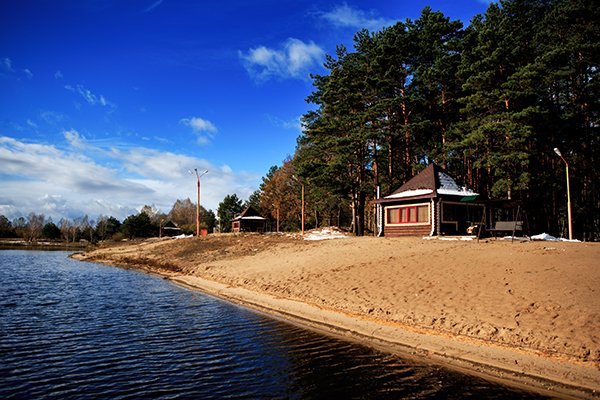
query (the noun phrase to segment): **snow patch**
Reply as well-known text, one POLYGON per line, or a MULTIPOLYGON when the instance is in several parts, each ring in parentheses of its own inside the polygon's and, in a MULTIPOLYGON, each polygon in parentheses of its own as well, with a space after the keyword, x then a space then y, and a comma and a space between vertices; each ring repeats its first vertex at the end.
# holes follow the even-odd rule
POLYGON ((335 239, 346 238, 347 234, 337 228, 333 227, 324 228, 312 230, 308 233, 304 235, 303 240, 322 240, 335 239))
POLYGON ((542 233, 542 234, 532 236, 531 239, 534 240, 553 241, 574 242, 579 242, 581 241, 576 239, 572 240, 571 240, 563 238, 557 238, 550 235, 546 233, 542 233))
POLYGON ((174 239, 183 239, 192 237, 195 235, 188 235, 182 234, 180 235, 171 237, 174 239))

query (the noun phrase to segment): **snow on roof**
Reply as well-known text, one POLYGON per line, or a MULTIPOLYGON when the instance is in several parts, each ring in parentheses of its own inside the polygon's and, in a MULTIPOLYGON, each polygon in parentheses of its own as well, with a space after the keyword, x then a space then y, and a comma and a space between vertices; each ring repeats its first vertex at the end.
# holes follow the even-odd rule
POLYGON ((479 195, 466 187, 459 186, 454 179, 447 174, 443 172, 439 171, 438 174, 439 187, 437 189, 437 194, 448 195, 453 195, 466 196, 479 195))
POLYGON ((266 222, 266 218, 263 218, 252 206, 248 206, 244 211, 235 217, 230 220, 230 222, 242 220, 251 220, 249 219, 258 220, 265 220, 266 222))
POLYGON ((431 164, 384 199, 398 199, 416 196, 422 196, 430 194, 449 195, 468 196, 479 195, 468 188, 457 185, 456 180, 435 164, 431 164))
POLYGON ((443 195, 448 195, 467 196, 474 196, 479 194, 465 187, 461 187, 463 188, 455 189, 439 189, 438 188, 437 193, 443 195))
POLYGON ((428 194, 433 193, 433 189, 418 189, 414 190, 408 190, 400 193, 396 193, 385 197, 387 199, 401 198, 408 197, 424 195, 428 194))

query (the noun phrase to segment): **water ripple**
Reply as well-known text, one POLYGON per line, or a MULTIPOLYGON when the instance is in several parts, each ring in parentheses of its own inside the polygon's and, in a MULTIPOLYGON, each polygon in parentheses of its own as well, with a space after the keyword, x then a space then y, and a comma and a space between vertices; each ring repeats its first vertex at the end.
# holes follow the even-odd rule
POLYGON ((329 398, 489 398, 538 397, 437 367, 419 365, 392 355, 309 331, 247 310, 203 294, 176 287, 164 280, 137 272, 67 259, 64 252, 0 251, 0 399, 40 398, 49 399, 80 398, 143 399, 222 398, 324 399, 329 398))

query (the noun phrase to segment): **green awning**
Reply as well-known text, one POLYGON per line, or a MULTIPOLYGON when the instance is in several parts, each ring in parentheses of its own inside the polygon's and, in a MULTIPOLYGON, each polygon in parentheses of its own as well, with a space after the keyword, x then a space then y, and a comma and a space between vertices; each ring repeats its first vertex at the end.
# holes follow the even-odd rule
POLYGON ((473 201, 480 195, 474 195, 470 196, 466 196, 462 197, 461 202, 473 201))

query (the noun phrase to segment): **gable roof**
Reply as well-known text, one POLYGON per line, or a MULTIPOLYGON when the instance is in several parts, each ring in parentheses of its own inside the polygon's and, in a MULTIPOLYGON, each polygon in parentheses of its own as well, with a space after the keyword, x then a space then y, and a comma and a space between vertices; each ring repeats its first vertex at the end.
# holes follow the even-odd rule
POLYGON ((457 184, 456 181, 441 168, 435 164, 431 164, 391 194, 381 199, 373 202, 383 202, 395 200, 402 200, 416 198, 435 198, 441 195, 470 196, 477 196, 478 194, 467 188, 457 184))
POLYGON ((262 220, 266 221, 266 218, 262 217, 252 206, 248 206, 242 213, 230 220, 230 221, 247 220, 262 220))

